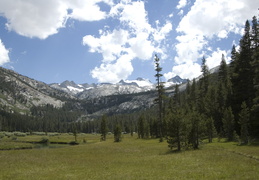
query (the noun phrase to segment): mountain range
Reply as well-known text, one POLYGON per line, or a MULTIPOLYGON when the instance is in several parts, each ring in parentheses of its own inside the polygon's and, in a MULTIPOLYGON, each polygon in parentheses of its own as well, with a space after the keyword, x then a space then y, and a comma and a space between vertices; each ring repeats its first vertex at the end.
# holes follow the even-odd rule
MULTIPOLYGON (((138 78, 135 80, 122 80, 115 84, 106 83, 94 84, 77 84, 72 81, 65 81, 61 83, 46 84, 41 82, 19 74, 14 71, 0 67, 0 110, 11 112, 18 112, 22 114, 30 114, 30 108, 34 106, 39 106, 52 105, 53 107, 60 108, 67 104, 71 104, 71 108, 74 109, 80 110, 88 115, 98 116, 102 114, 123 113, 139 110, 151 107, 154 103, 154 99, 156 98, 155 84, 144 78, 138 78)), ((165 87, 168 88, 176 84, 180 84, 185 82, 188 80, 181 79, 178 75, 165 83, 165 87)))
MULTIPOLYGON (((92 84, 76 84, 75 82, 71 81, 65 81, 59 84, 60 83, 55 83, 48 85, 51 87, 55 89, 63 91, 67 93, 80 99, 91 99, 93 98, 114 95, 133 94, 155 90, 156 84, 154 84, 150 81, 147 79, 142 78, 138 78, 135 80, 122 80, 115 84, 108 83, 92 84)), ((180 84, 188 82, 187 81, 187 79, 183 79, 178 76, 173 77, 175 78, 169 79, 166 83, 165 81, 164 86, 167 88, 176 84, 180 84)))

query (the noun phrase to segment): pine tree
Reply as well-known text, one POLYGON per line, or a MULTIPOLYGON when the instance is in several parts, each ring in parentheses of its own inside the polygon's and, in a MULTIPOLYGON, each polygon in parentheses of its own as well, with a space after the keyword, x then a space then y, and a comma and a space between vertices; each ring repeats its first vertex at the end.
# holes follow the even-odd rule
POLYGON ((190 127, 189 128, 189 144, 191 144, 194 150, 199 148, 199 143, 200 137, 202 130, 201 132, 202 127, 201 118, 202 120, 201 114, 196 111, 191 111, 188 113, 188 117, 189 123, 188 123, 190 127))
POLYGON ((231 54, 230 69, 230 74, 232 77, 235 69, 237 59, 238 53, 236 50, 236 46, 234 44, 232 47, 231 54))
POLYGON ((145 133, 146 121, 144 115, 143 114, 139 117, 138 124, 138 138, 144 139, 143 138, 145 137, 145 133))
POLYGON ((186 140, 186 136, 184 134, 187 132, 184 132, 184 125, 185 127, 184 121, 184 117, 183 112, 182 110, 178 108, 179 109, 172 110, 167 114, 168 122, 168 130, 167 135, 168 133, 167 141, 168 145, 171 149, 172 150, 175 146, 179 152, 180 151, 181 151, 182 146, 185 145, 186 140))
POLYGON ((209 71, 208 66, 207 66, 205 57, 203 55, 201 68, 202 76, 202 77, 200 81, 201 83, 201 94, 205 95, 207 93, 209 85, 209 73, 210 75, 209 71))
POLYGON ((169 105, 167 110, 166 117, 168 123, 167 132, 167 141, 168 145, 172 150, 175 146, 179 152, 180 151, 182 146, 186 144, 185 142, 186 142, 187 137, 185 134, 187 133, 183 130, 185 129, 184 114, 183 110, 181 108, 179 86, 177 85, 176 84, 175 89, 174 95, 169 101, 169 105))
POLYGON ((204 56, 203 55, 201 69, 202 74, 202 78, 200 80, 199 92, 198 103, 198 111, 201 113, 205 112, 205 107, 206 109, 205 102, 205 97, 208 91, 209 87, 209 73, 208 66, 206 64, 206 60, 204 56))
POLYGON ((228 141, 233 141, 234 139, 234 115, 233 115, 231 107, 228 107, 230 108, 225 109, 223 117, 223 125, 225 134, 228 141))
POLYGON ((122 132, 121 127, 117 124, 114 130, 114 142, 120 142, 122 139, 122 132))
POLYGON ((215 131, 214 121, 212 117, 208 118, 207 117, 205 124, 206 122, 206 130, 208 138, 209 143, 212 143, 212 140, 214 136, 216 129, 215 131))
POLYGON ((192 84, 190 89, 190 93, 189 97, 190 101, 188 103, 190 104, 188 104, 190 108, 190 109, 195 110, 193 109, 197 109, 198 99, 198 93, 197 84, 195 79, 193 79, 192 84))
POLYGON ((242 144, 247 144, 249 140, 249 119, 250 113, 249 115, 249 110, 245 102, 243 102, 241 106, 241 113, 240 111, 239 116, 240 132, 240 139, 242 144))
POLYGON ((101 139, 102 141, 106 141, 106 136, 108 132, 107 122, 106 118, 107 119, 105 115, 102 116, 101 125, 101 139))
POLYGON ((164 87, 162 81, 161 83, 161 78, 163 75, 161 74, 162 68, 160 65, 160 60, 156 54, 155 56, 155 69, 156 73, 155 75, 157 83, 157 85, 156 87, 158 95, 157 96, 156 102, 158 105, 158 114, 159 130, 160 142, 164 141, 163 140, 164 133, 163 132, 163 105, 164 91, 164 87))
POLYGON ((259 114, 259 24, 255 16, 253 17, 252 26, 252 34, 251 32, 252 40, 252 48, 253 52, 252 57, 252 67, 254 72, 253 83, 255 93, 253 101, 253 105, 251 109, 251 135, 253 135, 255 137, 259 137, 259 118, 258 120, 259 114))
POLYGON ((245 101, 248 107, 251 107, 254 92, 253 83, 253 73, 251 65, 252 61, 251 41, 250 32, 250 24, 248 20, 247 19, 245 26, 244 34, 241 40, 240 41, 240 51, 239 56, 235 61, 235 66, 233 80, 233 87, 234 103, 233 110, 236 115, 240 112, 240 108, 243 101, 245 101))
POLYGON ((252 24, 251 37, 251 47, 253 51, 256 50, 256 49, 259 45, 259 24, 257 19, 255 15, 252 20, 252 24))

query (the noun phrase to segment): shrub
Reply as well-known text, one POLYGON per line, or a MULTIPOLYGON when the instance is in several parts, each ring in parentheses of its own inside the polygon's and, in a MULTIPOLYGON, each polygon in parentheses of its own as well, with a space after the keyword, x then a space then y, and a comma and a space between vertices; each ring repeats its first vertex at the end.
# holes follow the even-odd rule
POLYGON ((72 141, 68 144, 73 145, 79 145, 79 143, 75 141, 72 141))
POLYGON ((0 135, 0 139, 6 136, 5 135, 5 134, 1 132, 0 135))
POLYGON ((18 132, 14 132, 14 135, 20 137, 25 137, 27 134, 26 133, 18 132))
POLYGON ((32 132, 32 135, 36 135, 43 136, 47 134, 44 132, 32 132))
POLYGON ((59 136, 60 134, 56 132, 52 133, 48 133, 48 136, 59 136))
POLYGON ((49 139, 47 137, 43 137, 41 141, 39 143, 45 144, 49 144, 49 139))

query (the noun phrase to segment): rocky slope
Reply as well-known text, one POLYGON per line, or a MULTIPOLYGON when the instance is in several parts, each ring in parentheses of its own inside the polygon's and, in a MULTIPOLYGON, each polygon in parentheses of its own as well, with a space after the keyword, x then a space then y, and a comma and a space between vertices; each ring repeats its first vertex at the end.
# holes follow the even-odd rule
POLYGON ((0 109, 11 111, 15 111, 14 110, 25 113, 33 106, 39 106, 43 105, 50 104, 57 108, 62 107, 65 102, 60 99, 65 98, 74 98, 69 95, 57 90, 50 87, 46 84, 42 82, 34 80, 25 76, 23 76, 11 70, 8 70, 0 67, 0 109))

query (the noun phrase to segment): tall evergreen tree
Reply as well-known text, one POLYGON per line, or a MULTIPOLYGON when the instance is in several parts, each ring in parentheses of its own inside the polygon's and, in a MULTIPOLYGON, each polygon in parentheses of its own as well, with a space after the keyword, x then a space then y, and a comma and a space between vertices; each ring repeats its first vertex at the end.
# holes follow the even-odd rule
POLYGON ((198 91, 197 84, 195 79, 193 79, 192 84, 190 89, 190 93, 189 97, 190 101, 188 103, 190 104, 188 104, 191 109, 193 110, 197 109, 198 99, 198 91))
POLYGON ((251 111, 251 135, 258 137, 259 137, 259 118, 258 120, 259 114, 259 24, 257 19, 254 15, 252 23, 252 34, 251 32, 252 40, 252 46, 253 50, 252 59, 252 66, 254 73, 253 82, 255 94, 255 96, 253 100, 253 105, 251 111))
POLYGON ((234 121, 234 115, 233 115, 231 107, 230 107, 226 109, 225 109, 223 117, 223 125, 225 134, 228 141, 233 141, 234 137, 234 128, 235 130, 234 121))
POLYGON ((241 106, 241 112, 239 114, 239 123, 241 128, 240 133, 240 137, 242 145, 243 144, 247 144, 249 139, 249 117, 250 115, 248 107, 247 107, 245 102, 243 102, 241 106))
POLYGON ((101 140, 106 141, 106 136, 108 132, 107 122, 106 118, 107 119, 105 115, 102 116, 101 125, 101 140))
POLYGON ((146 127, 146 123, 145 116, 143 114, 139 117, 138 122, 138 138, 144 139, 143 138, 145 137, 146 127))
POLYGON ((201 69, 202 74, 202 78, 200 80, 199 92, 198 103, 198 111, 201 113, 205 112, 205 97, 208 91, 209 85, 209 71, 208 66, 207 66, 205 57, 203 55, 201 69))
POLYGON ((233 81, 234 104, 233 108, 234 112, 236 115, 239 113, 242 102, 245 101, 248 107, 250 108, 252 104, 253 95, 254 90, 253 85, 253 72, 251 67, 252 59, 251 43, 250 30, 250 24, 248 20, 247 19, 245 26, 244 34, 241 40, 240 41, 240 51, 238 59, 236 59, 235 64, 234 74, 233 81))
POLYGON ((201 92, 204 96, 207 93, 209 85, 209 69, 206 63, 206 60, 204 56, 203 55, 201 68, 202 76, 202 77, 200 81, 201 83, 201 92))
POLYGON ((163 131, 163 106, 164 90, 164 86, 162 82, 161 83, 161 78, 163 75, 161 74, 162 68, 160 65, 160 60, 156 54, 155 56, 155 69, 156 73, 155 75, 157 83, 157 85, 156 87, 158 95, 157 96, 156 102, 158 105, 158 113, 159 131, 160 140, 162 143, 164 134, 163 131))
POLYGON ((201 114, 196 111, 191 111, 188 113, 188 117, 189 123, 188 123, 190 127, 189 134, 189 144, 191 144, 194 150, 199 148, 199 143, 202 127, 201 118, 202 120, 201 114))
POLYGON ((214 121, 212 117, 206 118, 206 122, 205 120, 206 126, 206 131, 209 143, 212 143, 212 140, 214 136, 216 130, 214 125, 214 121))
POLYGON ((121 126, 117 124, 114 129, 114 142, 120 142, 122 139, 122 133, 121 126))
POLYGON ((187 138, 185 124, 184 115, 183 110, 178 107, 173 110, 169 110, 171 111, 167 114, 168 122, 168 129, 167 136, 168 134, 167 141, 168 145, 172 150, 175 146, 179 152, 181 149, 187 142, 187 138))

